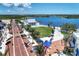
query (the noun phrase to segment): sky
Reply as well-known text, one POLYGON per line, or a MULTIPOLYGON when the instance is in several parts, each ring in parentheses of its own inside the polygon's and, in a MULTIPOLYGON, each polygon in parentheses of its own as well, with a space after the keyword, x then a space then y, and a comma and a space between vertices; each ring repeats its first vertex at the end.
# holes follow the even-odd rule
POLYGON ((79 14, 79 3, 5 3, 1 4, 0 2, 0 13, 1 15, 5 14, 3 15, 8 14, 20 14, 18 15, 23 14, 79 14))

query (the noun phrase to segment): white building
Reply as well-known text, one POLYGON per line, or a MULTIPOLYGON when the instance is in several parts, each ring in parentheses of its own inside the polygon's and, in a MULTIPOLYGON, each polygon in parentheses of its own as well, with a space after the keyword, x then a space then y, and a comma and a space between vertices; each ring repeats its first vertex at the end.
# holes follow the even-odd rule
POLYGON ((79 56, 79 30, 75 31, 77 32, 73 32, 73 38, 72 36, 73 40, 72 38, 70 45, 73 49, 74 47, 74 54, 75 56, 79 56))
POLYGON ((39 23, 34 19, 26 19, 28 20, 24 20, 24 25, 30 24, 31 25, 39 25, 39 23))
POLYGON ((10 19, 5 20, 7 19, 2 19, 2 23, 3 22, 6 24, 10 24, 11 19, 10 21, 10 19))
POLYGON ((6 46, 7 40, 13 36, 9 34, 9 31, 5 26, 3 30, 2 28, 2 37, 3 37, 1 41, 0 42, 0 52, 3 54, 5 54, 6 46))

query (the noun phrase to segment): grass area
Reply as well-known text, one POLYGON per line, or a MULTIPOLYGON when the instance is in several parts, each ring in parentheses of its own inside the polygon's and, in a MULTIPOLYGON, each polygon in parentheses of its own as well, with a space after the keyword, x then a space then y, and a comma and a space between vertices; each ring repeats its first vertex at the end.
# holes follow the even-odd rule
POLYGON ((39 32, 40 32, 40 37, 50 36, 49 35, 51 34, 52 28, 48 27, 34 27, 35 30, 39 32))

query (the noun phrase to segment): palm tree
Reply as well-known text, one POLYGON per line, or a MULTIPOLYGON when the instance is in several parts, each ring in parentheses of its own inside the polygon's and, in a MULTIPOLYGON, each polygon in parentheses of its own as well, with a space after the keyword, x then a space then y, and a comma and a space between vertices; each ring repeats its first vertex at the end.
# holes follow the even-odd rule
POLYGON ((66 44, 67 44, 67 43, 70 39, 70 38, 72 35, 73 31, 75 31, 76 27, 74 24, 66 24, 68 23, 64 24, 61 28, 63 30, 65 30, 65 32, 62 32, 67 34, 64 34, 65 36, 64 40, 66 44))
POLYGON ((52 34, 54 34, 54 29, 52 29, 52 34))
POLYGON ((73 51, 74 50, 69 47, 69 42, 72 38, 72 34, 74 30, 75 32, 76 26, 73 24, 65 24, 61 27, 63 31, 64 30, 65 30, 67 34, 65 36, 64 40, 65 44, 65 48, 64 53, 68 55, 72 55, 71 54, 73 51))
POLYGON ((34 39, 37 38, 38 38, 38 37, 40 34, 41 33, 37 31, 33 28, 29 28, 29 31, 34 39))
POLYGON ((25 28, 28 32, 31 28, 31 25, 27 25, 26 27, 25 25, 25 28))
POLYGON ((64 51, 62 52, 65 53, 67 55, 72 56, 72 54, 74 50, 73 48, 65 47, 64 51))
POLYGON ((22 21, 21 24, 22 28, 24 28, 24 23, 22 21))
POLYGON ((33 34, 35 31, 35 29, 33 28, 29 28, 29 32, 31 32, 33 34))
POLYGON ((63 30, 67 31, 67 33, 71 33, 76 30, 76 28, 75 24, 69 24, 68 23, 64 24, 61 28, 63 30))
POLYGON ((38 56, 44 56, 44 48, 42 44, 38 45, 36 48, 36 52, 38 56))
POLYGON ((35 31, 31 34, 34 39, 39 38, 40 32, 36 31, 35 31))

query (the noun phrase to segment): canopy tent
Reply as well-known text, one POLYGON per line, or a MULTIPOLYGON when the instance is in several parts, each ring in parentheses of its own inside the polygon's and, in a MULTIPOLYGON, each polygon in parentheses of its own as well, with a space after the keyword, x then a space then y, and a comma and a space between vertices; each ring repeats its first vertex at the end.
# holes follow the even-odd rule
POLYGON ((51 44, 51 41, 47 41, 47 39, 43 44, 44 46, 49 48, 51 44))

